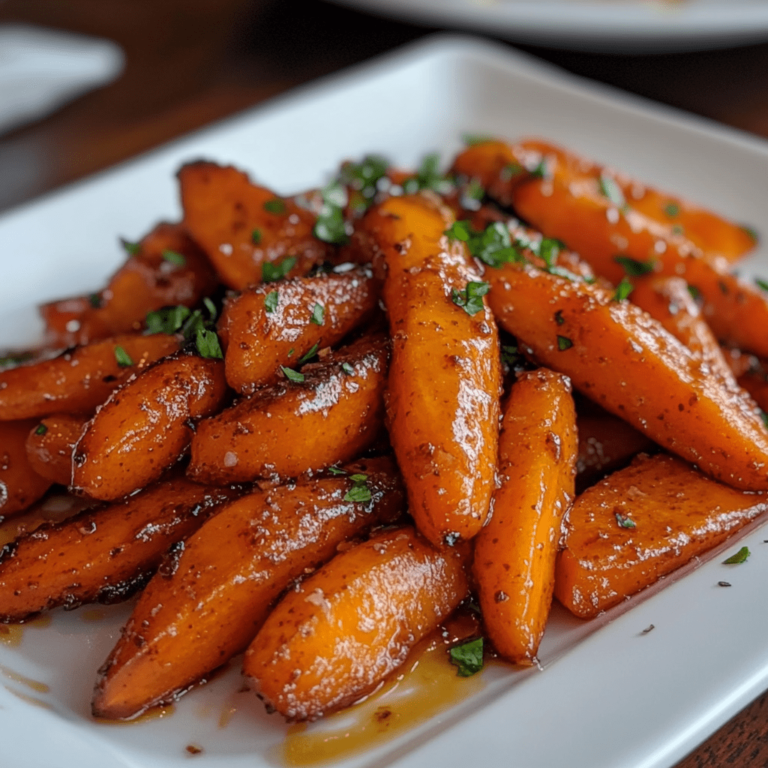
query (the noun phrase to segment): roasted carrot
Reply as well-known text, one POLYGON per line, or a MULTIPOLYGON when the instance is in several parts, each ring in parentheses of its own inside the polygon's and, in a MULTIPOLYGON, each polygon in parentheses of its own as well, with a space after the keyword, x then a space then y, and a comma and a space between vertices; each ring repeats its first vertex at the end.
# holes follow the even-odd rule
POLYGON ((387 269, 383 293, 394 347, 389 377, 387 410, 390 437, 404 477, 412 513, 421 532, 434 544, 472 538, 481 528, 489 512, 497 452, 500 379, 499 346, 495 323, 482 295, 486 287, 468 260, 463 243, 445 236, 453 221, 452 213, 431 196, 417 195, 390 199, 371 209, 360 223, 361 242, 387 269))
POLYGON ((2 459, 0 463, 0 517, 4 517, 24 510, 44 495, 50 486, 52 481, 37 473, 27 457, 26 442, 30 432, 38 427, 38 422, 34 419, 16 421, 0 422, 0 448, 2 459))
POLYGON ((37 473, 55 483, 63 485, 70 485, 72 481, 72 461, 75 445, 79 439, 88 420, 88 417, 68 414, 58 414, 41 419, 29 432, 26 442, 27 457, 31 466, 37 473))
POLYGON ((185 542, 184 548, 175 551, 145 589, 121 637, 103 669, 93 703, 94 715, 113 719, 131 717, 160 702, 166 702, 247 647, 266 618, 274 601, 290 582, 331 558, 339 546, 377 523, 393 521, 402 511, 404 497, 395 463, 385 458, 345 467, 346 476, 312 480, 248 494, 226 506, 185 542))
POLYGON ((378 535, 340 554, 282 598, 246 651, 243 673, 266 704, 290 720, 312 720, 351 704, 371 692, 404 661, 414 645, 448 616, 468 593, 460 548, 437 550, 408 526, 378 535))
POLYGON ((608 477, 579 496, 570 512, 565 548, 558 558, 555 591, 558 600, 578 617, 589 618, 617 604, 720 543, 751 520, 768 510, 768 500, 764 494, 744 493, 715 482, 678 459, 665 455, 639 457, 628 467, 608 477))
POLYGON ((513 386, 504 409, 500 442, 499 476, 500 486, 494 493, 492 518, 475 539, 473 569, 485 626, 495 648, 506 660, 528 666, 534 663, 549 613, 554 586, 555 562, 560 543, 563 519, 573 499, 577 449, 576 418, 570 383, 567 378, 546 369, 521 374, 513 386))

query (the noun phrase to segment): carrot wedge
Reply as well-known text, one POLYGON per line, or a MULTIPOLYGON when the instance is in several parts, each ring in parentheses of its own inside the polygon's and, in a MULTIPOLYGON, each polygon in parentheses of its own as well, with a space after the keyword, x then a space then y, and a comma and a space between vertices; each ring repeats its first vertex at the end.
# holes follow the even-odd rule
POLYGON ((617 604, 720 543, 754 518, 768 510, 768 499, 764 494, 743 493, 713 481, 673 456, 640 456, 627 468, 608 477, 579 496, 570 512, 565 547, 557 561, 555 595, 564 606, 580 618, 589 618, 617 604))
POLYGON ((229 385, 241 394, 252 394, 257 387, 276 383, 281 377, 280 366, 292 366, 310 351, 336 344, 355 328, 363 325, 372 317, 378 306, 378 286, 369 270, 359 267, 339 274, 332 273, 262 285, 244 292, 226 303, 219 325, 219 332, 226 349, 226 375, 229 385))
POLYGON ((0 420, 9 420, 41 417, 63 412, 76 413, 91 413, 102 404, 116 387, 149 364, 178 350, 180 343, 175 336, 157 334, 150 336, 130 335, 118 336, 64 352, 55 357, 0 371, 0 420))
POLYGON ((38 422, 33 419, 16 421, 0 422, 0 449, 3 461, 0 465, 0 517, 16 514, 24 510, 44 495, 50 486, 52 481, 37 472, 27 456, 26 443, 30 432, 38 427, 38 422))
POLYGON ((72 480, 72 462, 75 445, 79 439, 88 420, 88 417, 66 414, 57 414, 43 419, 30 431, 26 441, 26 450, 29 463, 37 473, 55 483, 69 486, 72 480))
POLYGON ((244 674, 266 704, 290 720, 313 720, 351 704, 373 690, 405 661, 413 646, 448 616, 466 596, 468 588, 460 548, 436 550, 410 526, 376 535, 368 541, 342 553, 286 595, 275 608, 245 653, 244 674))
POLYGON ((360 228, 361 239, 387 268, 383 296, 388 315, 393 348, 389 377, 387 411, 391 441, 405 478, 411 510, 420 531, 434 544, 472 538, 480 530, 488 514, 497 455, 500 380, 499 345, 495 323, 484 298, 469 298, 470 289, 483 285, 467 257, 463 244, 444 235, 454 221, 451 212, 431 197, 414 195, 390 199, 368 211, 360 228))
POLYGON ((76 446, 73 458, 72 485, 93 498, 110 501, 121 498, 158 480, 164 472, 180 458, 191 442, 195 420, 210 415, 222 406, 228 393, 224 373, 224 361, 188 354, 178 354, 166 358, 149 367, 115 391, 86 426, 76 446))
POLYGON ((356 480, 345 477, 318 479, 252 493, 232 502, 185 542, 145 589, 121 637, 103 669, 92 706, 95 716, 113 719, 131 717, 160 702, 166 702, 247 647, 266 618, 273 602, 292 580, 333 557, 339 545, 376 524, 393 521, 401 512, 404 498, 395 464, 389 459, 378 459, 345 468, 356 480), (354 502, 347 499, 363 473, 369 500, 354 502))
POLYGON ((200 422, 191 443, 191 460, 186 474, 197 481, 220 484, 275 477, 284 478, 296 477, 305 472, 352 460, 370 446, 384 427, 384 395, 390 343, 382 334, 362 338, 317 363, 305 366, 301 373, 290 370, 295 379, 263 388, 215 416, 200 422))
POLYGON ((484 623, 495 649, 507 660, 517 664, 530 665, 534 663, 549 613, 554 586, 555 563, 560 543, 563 518, 573 499, 577 442, 574 404, 569 379, 546 368, 518 376, 503 412, 499 467, 500 486, 494 494, 492 518, 475 539, 473 567, 484 623))
POLYGON ((530 266, 505 265, 502 269, 488 269, 485 275, 492 285, 489 298, 498 322, 528 348, 539 362, 569 376, 577 389, 657 442, 719 480, 745 490, 768 490, 768 435, 760 418, 741 395, 728 392, 718 381, 702 374, 700 365, 692 353, 647 314, 627 301, 616 301, 609 291, 542 271, 530 266))
POLYGON ((63 605, 70 609, 89 602, 116 602, 127 598, 145 584, 170 546, 198 528, 217 505, 233 497, 238 492, 225 489, 213 489, 179 478, 158 483, 145 491, 118 503, 83 512, 60 523, 45 525, 7 545, 0 552, 0 623, 25 621, 41 611, 63 605))
POLYGON ((235 168, 202 161, 184 165, 178 173, 185 225, 194 239, 205 251, 222 281, 231 288, 241 290, 252 284, 260 283, 265 275, 265 266, 280 264, 280 268, 293 275, 304 274, 330 254, 334 249, 312 235, 316 217, 291 200, 278 197, 270 190, 253 184, 245 173, 235 168))
POLYGON ((111 278, 105 289, 89 296, 66 299, 41 305, 40 312, 46 324, 46 339, 50 346, 66 346, 88 343, 119 334, 142 330, 148 312, 172 305, 193 306, 215 286, 214 273, 205 255, 179 224, 159 223, 139 243, 126 243, 130 256, 111 278))

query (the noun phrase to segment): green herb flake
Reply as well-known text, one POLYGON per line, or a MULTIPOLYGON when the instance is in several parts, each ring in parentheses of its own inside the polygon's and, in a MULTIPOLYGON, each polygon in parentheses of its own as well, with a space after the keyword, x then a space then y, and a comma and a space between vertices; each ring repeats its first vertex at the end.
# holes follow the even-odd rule
POLYGON ((680 208, 677 203, 673 201, 668 201, 664 206, 663 210, 666 215, 671 218, 678 216, 680 212, 680 208))
POLYGON ((114 352, 115 358, 119 367, 130 367, 134 365, 133 361, 126 351, 119 345, 114 347, 114 352))
POLYGON ((251 231, 251 240, 254 245, 259 245, 262 240, 262 233, 260 229, 256 228, 251 231))
POLYGON ((325 242, 339 245, 347 243, 349 239, 343 210, 348 202, 346 189, 340 182, 334 181, 322 190, 323 203, 313 230, 315 237, 325 242))
POLYGON ((89 295, 88 299, 91 307, 97 309, 102 306, 102 296, 98 293, 94 293, 89 295))
POLYGON ((458 239, 466 242, 471 255, 478 259, 488 266, 498 268, 506 263, 515 262, 519 263, 525 260, 516 247, 512 244, 509 231, 503 223, 495 222, 489 225, 481 232, 474 232, 469 221, 457 221, 445 233, 449 238, 458 239))
POLYGON ((162 333, 171 334, 178 332, 192 313, 189 308, 179 305, 180 306, 170 307, 148 313, 145 321, 148 334, 162 333))
POLYGON ((462 220, 454 222, 449 229, 445 230, 444 233, 450 240, 459 240, 463 242, 468 242, 472 236, 471 226, 469 221, 462 220))
POLYGON ((517 345, 503 345, 501 348, 501 358, 504 363, 510 367, 514 366, 518 363, 520 358, 517 345))
POLYGON ((34 432, 35 435, 44 435, 48 432, 48 428, 44 423, 40 423, 36 428, 34 432))
POLYGON ((697 287, 692 285, 688 285, 687 288, 689 293, 694 300, 697 301, 701 298, 701 292, 697 287))
POLYGON ((482 297, 486 295, 490 289, 490 284, 483 282, 476 282, 470 281, 462 292, 454 288, 451 292, 451 299, 454 304, 462 308, 470 317, 484 309, 482 297))
POLYGON ((765 427, 768 428, 768 413, 762 410, 760 410, 760 416, 762 420, 765 427))
POLYGON ((34 357, 33 353, 27 352, 26 353, 14 354, 4 356, 0 356, 0 368, 3 368, 11 366, 17 366, 33 359, 34 357))
POLYGON ((531 176, 536 179, 545 179, 549 178, 550 174, 548 166, 546 160, 542 159, 541 161, 529 170, 531 176))
POLYGON ((138 255, 141 251, 141 243, 129 241, 121 238, 120 242, 123 248, 130 256, 134 256, 138 255))
POLYGON ((467 146, 473 146, 495 140, 493 136, 481 134, 466 133, 462 135, 462 142, 467 146))
POLYGON ((457 675, 461 677, 469 677, 481 671, 483 667, 483 638, 479 637, 452 647, 449 652, 451 665, 452 664, 458 668, 457 675))
POLYGON ((297 262, 296 256, 288 256, 278 263, 266 262, 262 263, 262 278, 263 282, 274 282, 285 278, 297 262))
POLYGON ((354 374, 354 370, 353 366, 349 363, 348 362, 344 362, 341 367, 342 367, 343 372, 349 375, 353 375, 354 374))
POLYGON ((614 261, 622 266, 627 276, 634 277, 642 276, 650 273, 654 270, 655 262, 652 260, 642 261, 623 255, 618 255, 614 257, 614 261))
POLYGON ((358 164, 348 162, 343 164, 339 176, 339 183, 351 188, 354 193, 350 204, 360 213, 364 212, 374 201, 378 188, 379 182, 386 177, 389 162, 386 158, 376 155, 368 155, 358 164))
POLYGON ((295 383, 303 383, 305 379, 305 375, 293 369, 283 366, 280 367, 285 376, 291 381, 295 383))
POLYGON ((319 303, 315 303, 311 315, 310 322, 317 325, 322 326, 324 321, 324 307, 319 303))
POLYGON ((616 288, 615 292, 612 298, 613 301, 619 302, 627 299, 634 289, 633 284, 624 276, 616 288))
POLYGON ((765 279, 759 278, 755 278, 754 281, 757 286, 762 290, 764 291, 768 291, 768 283, 765 279))
POLYGON ((319 348, 319 343, 315 343, 308 352, 303 355, 298 361, 299 365, 303 364, 315 357, 319 348))
POLYGON ((268 212, 274 214, 284 214, 286 211, 286 204, 284 200, 276 197, 267 201, 263 205, 263 209, 268 212))
POLYGON ((677 224, 672 226, 671 230, 673 234, 681 236, 684 234, 684 229, 681 225, 677 224))
POLYGON ((209 315, 211 321, 215 321, 217 316, 217 310, 215 305, 213 301, 208 297, 203 297, 203 303, 208 311, 209 315))
POLYGON ((558 335, 557 337, 558 351, 565 351, 573 347, 573 343, 571 339, 564 336, 558 335))
POLYGON ((337 476, 344 476, 348 474, 347 471, 334 466, 330 466, 327 471, 332 475, 337 476))
POLYGON ((209 359, 223 359, 223 354, 218 337, 215 331, 204 328, 198 328, 196 332, 195 343, 197 350, 201 357, 209 359))
POLYGON ((524 169, 519 163, 513 162, 504 166, 500 172, 499 177, 501 181, 506 182, 510 181, 514 177, 523 173, 524 169))
POLYGON ((563 317, 562 310, 557 310, 559 311, 556 311, 554 316, 555 322, 559 325, 563 325, 565 322, 565 318, 563 317))
POLYGON ((406 194, 412 194, 421 190, 431 190, 440 194, 447 194, 451 192, 454 186, 452 180, 439 172, 440 156, 436 153, 425 156, 418 170, 416 175, 407 179, 403 183, 403 189, 406 194))
POLYGON ((351 475, 349 479, 352 481, 353 485, 345 495, 343 501, 364 503, 371 501, 372 497, 371 491, 367 484, 368 476, 365 474, 360 473, 351 475))
POLYGON ((743 225, 739 228, 755 243, 759 242, 759 237, 756 230, 749 226, 743 225))
POLYGON ((266 313, 272 313, 276 311, 279 301, 279 291, 273 290, 266 295, 264 303, 266 313))
POLYGON ((620 528, 628 529, 632 529, 636 528, 636 523, 632 519, 627 516, 622 515, 618 510, 615 514, 616 521, 620 528))
POLYGON ((733 555, 723 561, 723 564, 741 564, 747 561, 751 553, 747 546, 743 546, 733 555))
POLYGON ((609 200, 613 205, 622 210, 626 210, 628 207, 623 193, 616 181, 612 177, 601 175, 599 182, 599 187, 601 194, 609 200))
POLYGON ((186 257, 183 255, 175 251, 169 249, 165 249, 162 253, 162 258, 166 261, 176 266, 186 266, 186 257))

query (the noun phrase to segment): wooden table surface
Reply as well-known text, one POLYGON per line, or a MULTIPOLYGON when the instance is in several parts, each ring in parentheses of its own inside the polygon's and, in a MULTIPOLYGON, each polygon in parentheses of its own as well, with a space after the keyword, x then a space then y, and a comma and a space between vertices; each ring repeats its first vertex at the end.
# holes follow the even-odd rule
MULTIPOLYGON (((33 0, 8 0, 0 5, 0 22, 26 22, 107 37, 116 41, 126 53, 126 70, 113 84, 78 99, 51 116, 0 136, 0 209, 9 208, 42 193, 109 166, 212 121, 255 104, 295 86, 419 38, 436 30, 372 17, 314 0, 33 0)), ((598 80, 763 137, 768 137, 768 43, 724 50, 660 55, 600 55, 521 46, 524 50, 572 72, 598 80)), ((678 764, 678 768, 726 766, 768 766, 768 697, 765 693, 678 764)))

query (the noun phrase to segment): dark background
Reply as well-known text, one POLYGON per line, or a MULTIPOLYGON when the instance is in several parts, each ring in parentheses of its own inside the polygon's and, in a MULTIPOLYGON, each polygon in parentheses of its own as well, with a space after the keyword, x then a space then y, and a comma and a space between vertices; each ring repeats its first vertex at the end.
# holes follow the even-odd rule
MULTIPOLYGON (((46 191, 109 166, 188 131, 262 101, 278 93, 419 38, 437 30, 373 17, 314 0, 8 0, 0 5, 0 22, 26 22, 110 38, 123 47, 127 65, 118 80, 73 102, 44 119, 0 136, 0 209, 11 207, 46 191)), ((520 48, 572 72, 663 102, 763 137, 768 137, 768 43, 722 50, 658 55, 607 55, 569 52, 526 46, 520 48)), ((678 768, 768 766, 768 695, 762 696, 681 763, 678 768)))

